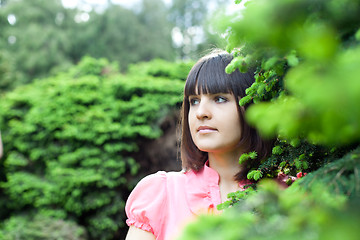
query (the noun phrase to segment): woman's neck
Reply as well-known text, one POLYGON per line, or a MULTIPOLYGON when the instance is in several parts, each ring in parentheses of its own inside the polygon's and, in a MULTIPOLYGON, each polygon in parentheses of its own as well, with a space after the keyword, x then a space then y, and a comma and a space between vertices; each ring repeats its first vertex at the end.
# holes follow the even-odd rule
POLYGON ((237 162, 242 153, 231 154, 227 154, 209 153, 209 166, 216 171, 219 175, 219 187, 221 199, 221 202, 224 202, 229 199, 227 197, 229 193, 239 190, 239 183, 235 180, 235 176, 243 167, 237 162))
POLYGON ((208 153, 209 162, 209 166, 213 169, 218 173, 220 178, 220 182, 230 183, 235 181, 234 177, 242 168, 242 167, 238 162, 242 152, 238 151, 237 152, 223 153, 208 153))

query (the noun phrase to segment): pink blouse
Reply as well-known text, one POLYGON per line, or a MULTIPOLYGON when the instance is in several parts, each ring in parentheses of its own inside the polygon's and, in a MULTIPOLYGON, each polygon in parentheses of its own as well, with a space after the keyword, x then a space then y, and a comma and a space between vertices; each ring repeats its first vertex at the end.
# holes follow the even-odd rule
MULTIPOLYGON (((154 234, 157 240, 168 240, 178 236, 184 225, 193 219, 198 215, 204 213, 215 213, 217 205, 221 203, 221 199, 219 185, 219 176, 217 172, 209 167, 205 164, 204 168, 198 172, 193 171, 183 172, 165 172, 161 171, 146 177, 139 182, 128 198, 125 209, 128 219, 126 222, 129 226, 134 226, 143 230, 148 231, 154 234)), ((245 181, 239 184, 242 187, 251 182, 245 181)))

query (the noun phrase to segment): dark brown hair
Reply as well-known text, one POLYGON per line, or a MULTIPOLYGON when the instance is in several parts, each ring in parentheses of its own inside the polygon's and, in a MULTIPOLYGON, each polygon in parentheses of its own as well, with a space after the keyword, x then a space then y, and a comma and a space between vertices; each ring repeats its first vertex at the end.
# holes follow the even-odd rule
MULTIPOLYGON (((245 96, 245 90, 253 84, 254 80, 254 71, 250 71, 242 74, 238 69, 229 75, 225 71, 226 66, 230 63, 233 58, 232 54, 218 50, 200 59, 193 67, 189 73, 186 82, 184 90, 184 96, 181 117, 182 124, 181 143, 181 155, 182 165, 185 171, 191 169, 198 172, 204 165, 208 158, 208 153, 199 150, 194 143, 191 136, 188 121, 188 116, 190 105, 188 96, 195 95, 197 90, 204 94, 229 93, 233 94, 238 102, 241 98, 245 96)), ((256 130, 247 124, 244 117, 245 111, 251 104, 241 107, 237 104, 242 132, 241 139, 239 145, 243 147, 246 152, 256 151, 258 155, 257 160, 251 160, 245 163, 242 171, 235 175, 235 179, 238 181, 245 179, 247 174, 250 169, 258 165, 261 160, 270 154, 272 141, 263 140, 259 135, 256 130)))

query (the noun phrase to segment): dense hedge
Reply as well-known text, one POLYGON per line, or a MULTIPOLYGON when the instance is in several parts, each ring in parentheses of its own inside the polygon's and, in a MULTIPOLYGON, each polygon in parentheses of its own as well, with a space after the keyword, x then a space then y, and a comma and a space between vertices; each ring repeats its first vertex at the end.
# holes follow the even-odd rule
POLYGON ((103 59, 96 60, 86 56, 78 65, 67 72, 20 87, 2 97, 0 119, 5 153, 0 165, 0 202, 1 210, 0 238, 5 239, 37 239, 112 239, 122 237, 120 230, 125 223, 124 206, 127 195, 138 179, 133 177, 138 171, 139 164, 131 157, 134 152, 139 151, 138 143, 139 139, 157 139, 162 133, 159 125, 161 121, 171 110, 179 108, 179 104, 182 100, 183 80, 165 78, 160 75, 154 77, 147 74, 133 74, 123 75, 116 71, 116 66, 103 59))
POLYGON ((145 76, 162 77, 172 79, 177 79, 186 80, 187 75, 195 62, 189 61, 180 61, 175 64, 161 59, 155 59, 149 62, 142 62, 134 64, 129 65, 127 74, 133 75, 132 74, 145 76))

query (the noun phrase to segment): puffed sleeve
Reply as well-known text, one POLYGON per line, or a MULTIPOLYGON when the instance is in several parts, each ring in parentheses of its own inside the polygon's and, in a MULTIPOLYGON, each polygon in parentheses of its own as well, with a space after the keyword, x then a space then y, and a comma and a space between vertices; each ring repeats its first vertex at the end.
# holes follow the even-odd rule
POLYGON ((131 193, 126 203, 125 210, 128 218, 126 222, 128 226, 134 226, 141 229, 152 233, 157 237, 162 227, 165 220, 166 213, 165 213, 167 201, 166 184, 166 173, 161 171, 143 178, 137 185, 131 193))

